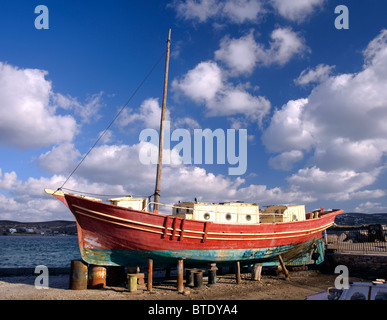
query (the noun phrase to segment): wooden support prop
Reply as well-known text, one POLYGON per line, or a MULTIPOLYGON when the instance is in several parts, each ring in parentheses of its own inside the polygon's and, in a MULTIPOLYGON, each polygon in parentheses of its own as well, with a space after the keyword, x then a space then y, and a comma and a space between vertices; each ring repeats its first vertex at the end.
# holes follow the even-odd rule
POLYGON ((241 278, 240 267, 240 263, 238 260, 235 264, 235 271, 236 279, 236 283, 239 284, 241 283, 241 278))
POLYGON ((213 285, 216 284, 216 273, 218 269, 216 266, 216 263, 213 263, 209 265, 208 272, 208 283, 209 285, 213 285))
POLYGON ((177 263, 177 291, 180 293, 182 293, 184 290, 183 278, 184 274, 184 265, 183 260, 184 259, 180 258, 177 263))
POLYGON ((263 264, 254 264, 251 275, 251 279, 257 281, 261 281, 262 265, 263 264))
POLYGON ((290 279, 290 275, 287 269, 286 268, 282 258, 280 254, 278 257, 283 271, 285 274, 286 279, 288 280, 290 279))
POLYGON ((152 292, 153 273, 153 260, 149 258, 148 261, 148 266, 147 283, 147 290, 150 292, 152 292))

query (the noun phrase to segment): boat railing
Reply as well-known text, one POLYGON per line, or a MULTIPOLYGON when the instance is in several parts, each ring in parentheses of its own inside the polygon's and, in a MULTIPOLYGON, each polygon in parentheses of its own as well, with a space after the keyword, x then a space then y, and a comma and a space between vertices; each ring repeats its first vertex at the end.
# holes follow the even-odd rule
POLYGON ((183 209, 191 211, 195 210, 196 211, 202 211, 210 213, 216 213, 220 211, 216 210, 211 210, 188 207, 185 207, 173 205, 169 205, 156 202, 149 202, 144 210, 149 206, 153 204, 158 204, 160 206, 168 207, 172 208, 183 209))

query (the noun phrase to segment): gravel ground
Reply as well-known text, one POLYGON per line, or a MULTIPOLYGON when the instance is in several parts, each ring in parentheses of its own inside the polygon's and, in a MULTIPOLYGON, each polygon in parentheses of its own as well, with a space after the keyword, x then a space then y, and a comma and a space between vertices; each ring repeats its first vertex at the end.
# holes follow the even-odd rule
MULTIPOLYGON (((124 287, 107 287, 99 289, 69 290, 69 275, 55 275, 49 277, 48 289, 37 289, 34 284, 36 276, 9 276, 0 278, 0 300, 229 300, 305 300, 308 295, 324 291, 329 287, 333 287, 337 274, 323 273, 317 270, 310 270, 306 271, 290 271, 290 280, 286 280, 283 274, 277 275, 263 274, 261 281, 252 281, 249 273, 241 274, 242 284, 236 284, 235 274, 217 275, 217 283, 211 286, 205 285, 202 290, 186 287, 184 294, 178 293, 176 289, 176 280, 154 279, 152 292, 147 292, 145 286, 139 286, 137 293, 131 293, 124 287)), ((359 281, 368 281, 360 278, 350 278, 350 282, 359 281)), ((207 284, 206 277, 202 283, 207 284)))

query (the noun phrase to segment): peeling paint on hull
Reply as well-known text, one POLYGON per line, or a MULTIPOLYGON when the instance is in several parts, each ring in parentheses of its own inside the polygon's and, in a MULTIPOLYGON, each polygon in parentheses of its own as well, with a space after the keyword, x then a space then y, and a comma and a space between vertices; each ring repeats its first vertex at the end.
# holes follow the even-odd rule
MULTIPOLYGON (((148 258, 152 258, 157 266, 166 266, 170 265, 175 266, 177 258, 185 258, 185 264, 192 265, 207 265, 209 261, 219 265, 239 261, 244 265, 259 263, 266 266, 279 264, 278 259, 278 255, 283 255, 285 261, 294 265, 303 264, 310 264, 314 262, 311 259, 311 254, 313 250, 313 244, 323 243, 321 239, 317 239, 302 244, 260 249, 250 249, 190 250, 166 251, 145 251, 121 249, 81 249, 82 258, 89 264, 100 264, 112 266, 133 265, 146 266, 148 258)), ((324 259, 320 259, 317 263, 321 263, 324 259)))

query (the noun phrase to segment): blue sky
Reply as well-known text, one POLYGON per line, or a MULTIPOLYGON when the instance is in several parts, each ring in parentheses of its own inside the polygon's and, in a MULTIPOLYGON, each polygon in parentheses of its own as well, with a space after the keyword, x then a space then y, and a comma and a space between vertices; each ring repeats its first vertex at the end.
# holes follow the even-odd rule
MULTIPOLYGON (((386 189, 387 115, 387 37, 385 17, 387 5, 383 0, 363 1, 297 0, 105 1, 60 1, 48 0, 36 1, 1 1, 0 24, 0 219, 27 221, 73 219, 63 204, 44 193, 44 188, 58 189, 165 51, 168 28, 172 30, 167 109, 172 129, 187 129, 193 135, 194 129, 247 129, 247 171, 240 175, 229 175, 230 164, 184 164, 175 152, 175 163, 163 167, 161 193, 161 201, 168 204, 196 197, 203 201, 235 201, 257 202, 262 206, 277 203, 305 204, 308 210, 322 207, 369 213, 387 211, 386 189), (349 29, 337 29, 335 9, 339 4, 347 6, 349 13, 349 29), (34 12, 38 4, 48 7, 49 29, 36 29, 34 22, 39 15, 34 12)), ((64 187, 85 192, 112 195, 151 195, 154 191, 156 167, 139 162, 139 152, 146 143, 138 140, 143 129, 157 129, 163 90, 164 62, 163 57, 150 76, 105 135, 64 187)))

